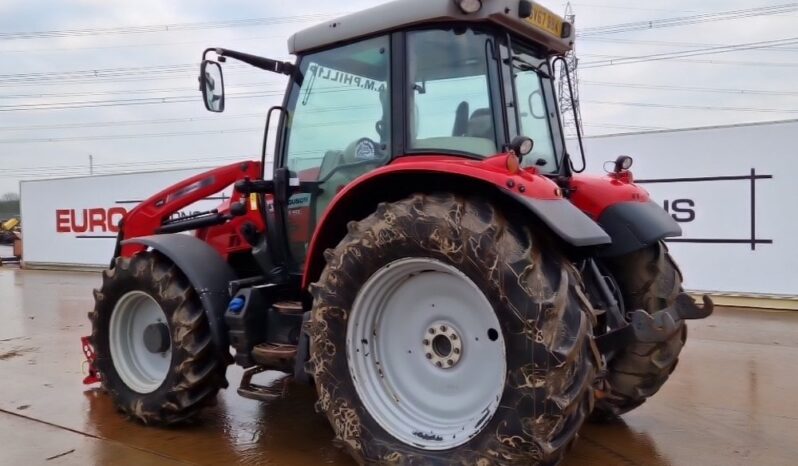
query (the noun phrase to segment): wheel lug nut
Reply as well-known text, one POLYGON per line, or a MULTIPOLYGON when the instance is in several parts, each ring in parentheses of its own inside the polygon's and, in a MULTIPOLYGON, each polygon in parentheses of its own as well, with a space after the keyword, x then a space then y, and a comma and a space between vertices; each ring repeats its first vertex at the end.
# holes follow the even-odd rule
POLYGON ((426 353, 427 360, 428 359, 432 359, 432 354, 430 353, 426 353))
POLYGON ((454 363, 453 364, 453 360, 450 359, 450 360, 447 361, 448 366, 452 366, 454 363))
POLYGON ((457 335, 455 334, 451 334, 450 337, 450 339, 454 341, 457 340, 457 335))
POLYGON ((428 339, 424 339, 423 341, 423 345, 428 346, 429 346, 430 342, 428 339))
POLYGON ((436 366, 440 368, 441 366, 442 368, 442 364, 439 360, 437 363, 436 361, 436 366))
POLYGON ((431 328, 427 331, 431 334, 435 334, 435 329, 431 328))
POLYGON ((460 349, 458 348, 454 348, 453 351, 456 354, 460 354, 460 349))
POLYGON ((440 327, 440 331, 442 332, 446 332, 447 331, 447 327, 445 325, 441 325, 440 327))

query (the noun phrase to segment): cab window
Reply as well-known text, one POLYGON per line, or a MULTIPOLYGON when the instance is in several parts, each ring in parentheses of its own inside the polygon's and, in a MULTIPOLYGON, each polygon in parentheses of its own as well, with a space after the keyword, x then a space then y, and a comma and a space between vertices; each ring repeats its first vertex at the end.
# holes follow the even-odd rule
POLYGON ((464 31, 442 30, 411 31, 407 36, 407 58, 409 78, 409 148, 415 151, 438 151, 460 153, 484 157, 498 153, 495 115, 491 95, 487 50, 493 45, 489 36, 469 29, 464 31))
POLYGON ((555 172, 558 168, 558 164, 551 125, 556 119, 555 110, 550 108, 548 95, 551 90, 551 81, 546 75, 550 73, 546 60, 535 56, 522 50, 513 50, 512 71, 515 82, 517 101, 518 134, 531 138, 534 142, 533 151, 524 158, 523 166, 535 166, 545 172, 555 172))
POLYGON ((345 172, 348 178, 353 178, 377 164, 387 161, 390 150, 389 46, 388 37, 381 37, 310 55, 303 59, 300 68, 303 77, 301 86, 295 86, 289 107, 288 133, 285 166, 297 174, 302 181, 322 181, 333 172, 345 172))

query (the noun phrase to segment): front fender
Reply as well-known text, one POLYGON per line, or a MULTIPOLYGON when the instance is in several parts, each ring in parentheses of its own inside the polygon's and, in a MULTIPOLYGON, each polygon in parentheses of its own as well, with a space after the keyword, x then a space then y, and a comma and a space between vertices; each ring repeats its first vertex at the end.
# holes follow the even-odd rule
POLYGON ((193 236, 182 234, 166 234, 129 239, 122 242, 122 245, 135 245, 148 247, 167 257, 179 268, 189 281, 199 297, 208 320, 212 338, 220 357, 229 354, 229 343, 224 315, 230 300, 229 285, 236 277, 233 270, 211 246, 193 236))
POLYGON ((609 244, 611 239, 600 226, 563 197, 557 185, 548 178, 523 171, 513 174, 506 170, 506 156, 498 156, 482 161, 414 156, 396 162, 365 175, 350 183, 334 197, 318 224, 308 249, 302 287, 306 287, 320 275, 325 263, 322 252, 333 247, 346 235, 346 226, 349 221, 362 219, 372 213, 380 202, 394 202, 414 193, 455 192, 465 195, 480 195, 528 213, 528 218, 539 220, 564 242, 575 247, 599 246, 609 244))

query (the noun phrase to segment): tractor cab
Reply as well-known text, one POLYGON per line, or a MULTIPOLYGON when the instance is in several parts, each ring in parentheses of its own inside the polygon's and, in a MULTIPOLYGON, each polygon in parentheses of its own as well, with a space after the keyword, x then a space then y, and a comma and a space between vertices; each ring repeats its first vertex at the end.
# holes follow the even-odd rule
POLYGON ((335 196, 348 184, 375 169, 407 157, 420 155, 480 161, 512 150, 512 143, 520 137, 531 139, 531 151, 521 155, 521 166, 548 175, 567 175, 569 168, 552 79, 552 58, 569 51, 575 35, 572 26, 537 3, 515 0, 414 0, 389 3, 301 31, 289 38, 289 51, 297 56, 296 64, 283 63, 224 49, 207 49, 200 80, 208 111, 224 110, 223 78, 218 63, 207 59, 214 52, 222 62, 228 56, 290 77, 284 104, 272 110, 281 112, 280 130, 276 136, 275 177, 284 177, 283 186, 295 185, 288 193, 276 194, 276 199, 285 198, 277 219, 284 218, 293 268, 300 273, 313 232, 335 196))

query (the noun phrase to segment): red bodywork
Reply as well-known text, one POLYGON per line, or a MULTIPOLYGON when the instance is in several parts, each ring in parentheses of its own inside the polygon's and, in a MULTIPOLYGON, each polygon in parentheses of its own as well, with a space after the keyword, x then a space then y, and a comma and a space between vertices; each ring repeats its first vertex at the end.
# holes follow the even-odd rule
MULTIPOLYGON (((156 234, 164 221, 177 212, 203 199, 223 191, 238 181, 246 179, 256 180, 261 178, 261 163, 252 161, 245 161, 232 164, 199 174, 167 188, 144 201, 128 213, 123 220, 123 240, 156 234)), ((264 227, 264 220, 256 205, 250 205, 248 197, 234 190, 232 194, 218 209, 221 214, 229 213, 231 203, 242 202, 248 207, 246 215, 233 218, 224 224, 197 230, 196 235, 211 245, 226 259, 231 253, 248 251, 250 247, 243 239, 239 232, 242 225, 249 222, 253 223, 257 229, 262 231, 264 227)), ((123 246, 120 255, 127 257, 144 250, 145 246, 132 244, 123 246)))
MULTIPOLYGON (((563 198, 563 190, 551 179, 538 173, 534 168, 519 169, 512 163, 514 155, 500 154, 484 160, 470 160, 452 156, 428 155, 398 157, 390 164, 372 171, 337 189, 337 193, 321 218, 315 232, 306 231, 312 216, 307 208, 295 209, 288 214, 301 216, 290 223, 296 230, 289 232, 292 241, 311 238, 307 253, 308 265, 318 254, 319 244, 323 243, 326 226, 334 214, 334 207, 348 198, 361 186, 399 174, 425 174, 433 173, 468 178, 490 184, 520 196, 543 200, 554 200, 563 198)), ((260 162, 239 162, 197 175, 162 191, 143 202, 128 213, 124 220, 122 240, 156 234, 163 222, 176 212, 198 201, 223 191, 239 180, 260 178, 261 166, 260 162)), ((646 191, 633 183, 630 171, 603 176, 575 175, 569 181, 570 201, 595 221, 608 206, 623 202, 647 202, 650 198, 646 191)), ((223 214, 229 212, 232 203, 241 202, 247 206, 247 213, 220 225, 196 230, 197 237, 208 243, 226 259, 233 253, 245 252, 252 248, 239 233, 243 224, 252 223, 259 232, 265 229, 264 220, 259 208, 244 195, 233 190, 232 196, 217 209, 223 214)), ((140 245, 125 245, 120 255, 128 257, 146 248, 140 245)), ((301 173, 300 178, 307 178, 308 173, 301 173)), ((302 286, 307 286, 308 276, 302 286)))
POLYGON ((573 204, 596 221, 606 208, 619 203, 632 202, 646 202, 650 200, 649 193, 641 187, 633 183, 633 177, 631 172, 625 171, 620 173, 613 173, 603 176, 584 174, 573 175, 569 184, 572 192, 569 198, 573 204))

